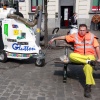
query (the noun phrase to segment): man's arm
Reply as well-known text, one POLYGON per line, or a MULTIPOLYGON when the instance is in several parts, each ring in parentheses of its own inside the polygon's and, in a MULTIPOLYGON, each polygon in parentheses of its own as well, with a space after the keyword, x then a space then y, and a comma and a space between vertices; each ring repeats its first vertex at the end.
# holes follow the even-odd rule
POLYGON ((96 54, 98 58, 99 63, 100 61, 100 47, 99 43, 97 39, 97 37, 95 37, 93 43, 94 49, 95 47, 96 54))
POLYGON ((99 63, 100 61, 100 47, 99 46, 94 49, 96 49, 96 53, 98 58, 99 63))
POLYGON ((49 41, 50 45, 53 41, 58 40, 65 40, 66 38, 66 34, 65 36, 61 36, 57 37, 54 38, 49 41))

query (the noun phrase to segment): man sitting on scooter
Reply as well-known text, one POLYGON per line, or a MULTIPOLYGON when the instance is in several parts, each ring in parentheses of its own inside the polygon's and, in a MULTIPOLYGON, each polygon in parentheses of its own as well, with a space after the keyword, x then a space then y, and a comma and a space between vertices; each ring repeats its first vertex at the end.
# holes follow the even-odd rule
POLYGON ((80 63, 84 64, 84 66, 83 70, 86 78, 86 82, 85 87, 84 96, 89 98, 91 95, 90 96, 91 89, 91 85, 95 85, 95 82, 93 76, 93 62, 95 62, 96 60, 95 56, 96 58, 96 54, 98 58, 97 62, 99 62, 100 64, 100 51, 99 44, 95 35, 87 31, 87 26, 84 24, 80 24, 78 33, 76 33, 64 36, 56 37, 50 40, 49 43, 51 43, 56 40, 66 40, 69 44, 69 42, 73 42, 74 44, 74 52, 72 53, 70 53, 69 57, 70 61, 76 63, 80 63))

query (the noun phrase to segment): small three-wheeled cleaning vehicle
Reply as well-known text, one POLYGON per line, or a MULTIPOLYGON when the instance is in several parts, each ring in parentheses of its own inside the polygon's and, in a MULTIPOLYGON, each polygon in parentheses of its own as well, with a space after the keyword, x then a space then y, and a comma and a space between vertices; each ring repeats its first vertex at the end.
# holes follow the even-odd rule
POLYGON ((7 58, 20 59, 18 60, 27 59, 31 57, 35 58, 35 65, 38 66, 42 66, 40 67, 44 66, 45 62, 45 58, 40 56, 42 52, 40 45, 40 37, 41 27, 42 11, 42 7, 40 6, 38 6, 36 12, 35 11, 35 16, 33 21, 31 21, 22 17, 22 16, 14 14, 14 12, 16 12, 17 11, 13 8, 5 8, 7 9, 0 8, 0 31, 1 37, 2 35, 0 42, 1 40, 0 44, 2 41, 3 47, 4 48, 0 49, 0 61, 2 62, 6 62, 7 60, 7 58), (34 27, 36 24, 37 28, 35 30, 34 27))

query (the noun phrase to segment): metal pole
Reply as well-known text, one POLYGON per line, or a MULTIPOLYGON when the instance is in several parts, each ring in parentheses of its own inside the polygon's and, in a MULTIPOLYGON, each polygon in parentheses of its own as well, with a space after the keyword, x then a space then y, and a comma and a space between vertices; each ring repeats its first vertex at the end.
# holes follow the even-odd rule
POLYGON ((44 44, 46 48, 48 44, 48 26, 47 21, 48 23, 47 19, 48 21, 47 17, 48 19, 47 10, 47 0, 44 0, 44 27, 45 31, 44 40, 44 44))
POLYGON ((37 43, 38 47, 40 44, 40 40, 41 28, 42 16, 42 6, 40 6, 38 13, 39 15, 37 25, 36 35, 37 43))

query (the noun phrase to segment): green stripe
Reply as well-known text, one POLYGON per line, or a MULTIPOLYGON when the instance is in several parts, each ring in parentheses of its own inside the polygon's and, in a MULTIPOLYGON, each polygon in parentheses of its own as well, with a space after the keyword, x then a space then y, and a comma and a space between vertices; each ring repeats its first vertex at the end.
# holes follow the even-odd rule
POLYGON ((98 0, 93 0, 93 6, 98 6, 98 0))
POLYGON ((4 34, 8 36, 8 24, 4 24, 4 34))

